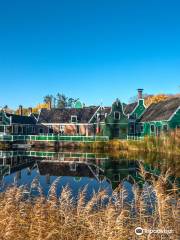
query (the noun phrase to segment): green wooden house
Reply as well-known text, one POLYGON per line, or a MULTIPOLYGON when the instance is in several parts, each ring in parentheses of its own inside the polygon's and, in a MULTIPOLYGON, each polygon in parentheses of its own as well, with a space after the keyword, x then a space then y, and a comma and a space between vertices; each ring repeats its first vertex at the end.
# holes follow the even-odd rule
POLYGON ((138 100, 137 102, 126 105, 124 109, 125 114, 128 116, 128 136, 134 136, 138 135, 140 131, 138 121, 144 112, 145 112, 146 108, 145 103, 144 105, 144 100, 142 95, 143 89, 138 89, 138 100))
POLYGON ((103 135, 107 136, 111 139, 115 138, 124 139, 127 137, 128 131, 128 118, 126 114, 124 113, 123 104, 122 105, 119 99, 118 99, 112 104, 112 109, 111 107, 110 112, 105 115, 105 119, 104 122, 101 123, 101 130, 103 135))
POLYGON ((141 136, 147 136, 145 135, 152 136, 157 136, 161 134, 162 133, 166 133, 171 130, 176 130, 174 129, 180 128, 180 97, 173 97, 171 98, 161 102, 152 104, 146 109, 142 115, 138 120, 138 126, 139 131, 135 134, 139 134, 141 136))
POLYGON ((7 113, 2 110, 1 112, 0 110, 0 135, 5 135, 5 134, 9 135, 14 134, 12 135, 17 135, 36 134, 36 121, 34 117, 32 115, 28 116, 19 115, 7 113))

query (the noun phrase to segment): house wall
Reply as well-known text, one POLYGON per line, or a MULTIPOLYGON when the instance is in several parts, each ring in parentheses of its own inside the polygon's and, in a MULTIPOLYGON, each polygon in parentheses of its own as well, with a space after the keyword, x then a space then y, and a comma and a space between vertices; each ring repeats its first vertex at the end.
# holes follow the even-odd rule
MULTIPOLYGON (((166 125, 167 125, 168 131, 170 127, 169 126, 169 122, 167 121, 150 121, 152 122, 147 122, 141 123, 138 125, 142 124, 143 126, 143 131, 139 132, 139 135, 142 136, 156 136, 162 133, 166 133, 166 132, 163 126, 166 125), (154 131, 151 130, 151 125, 155 126, 154 127, 154 131)), ((140 130, 140 125, 139 128, 140 130)))
POLYGON ((19 135, 21 134, 24 135, 36 134, 36 129, 35 124, 31 125, 32 124, 20 124, 22 123, 15 124, 11 124, 10 117, 7 117, 5 113, 2 110, 0 113, 0 133, 10 134, 19 135))
POLYGON ((40 124, 38 127, 38 132, 41 133, 40 129, 43 129, 43 133, 47 134, 50 133, 66 135, 75 135, 90 136, 95 134, 94 126, 91 124, 65 124, 59 125, 61 124, 46 125, 40 124))
POLYGON ((130 115, 129 117, 128 130, 128 135, 132 136, 139 135, 139 130, 137 122, 140 117, 144 112, 146 108, 144 104, 144 99, 139 99, 138 104, 138 105, 130 115))
POLYGON ((169 127, 172 129, 175 129, 176 127, 180 127, 180 108, 174 115, 172 118, 169 123, 169 127))
POLYGON ((116 138, 125 139, 127 138, 128 126, 128 117, 124 114, 122 105, 118 99, 117 101, 113 103, 111 112, 110 113, 106 118, 105 120, 105 124, 102 124, 101 127, 101 131, 102 135, 109 136, 110 139, 116 138), (119 119, 115 119, 115 113, 119 111, 120 117, 119 119))
POLYGON ((164 130, 164 126, 167 125, 168 131, 172 130, 178 127, 180 127, 180 108, 173 116, 170 120, 171 121, 164 121, 166 120, 160 121, 153 121, 149 122, 139 123, 139 125, 142 124, 143 126, 143 132, 140 133, 141 136, 157 136, 159 134, 159 130, 160 128, 160 133, 165 133, 167 132, 165 128, 164 130), (151 130, 151 125, 153 125, 155 126, 155 130, 153 133, 151 130))
POLYGON ((138 105, 134 110, 131 115, 133 114, 137 117, 135 118, 138 118, 142 115, 146 108, 144 104, 144 99, 139 99, 138 104, 138 105))

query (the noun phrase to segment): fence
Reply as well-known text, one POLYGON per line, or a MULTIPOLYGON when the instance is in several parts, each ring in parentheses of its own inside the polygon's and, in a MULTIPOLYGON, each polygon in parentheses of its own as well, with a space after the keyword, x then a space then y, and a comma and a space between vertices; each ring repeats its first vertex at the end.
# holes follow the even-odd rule
POLYGON ((144 137, 142 136, 132 136, 128 135, 127 138, 127 140, 134 140, 139 141, 144 139, 144 137))
POLYGON ((58 141, 67 142, 102 142, 110 140, 108 136, 71 136, 53 135, 1 135, 0 137, 0 141, 14 142, 19 141, 27 142, 28 141, 46 141, 54 142, 52 141, 60 142, 58 141))

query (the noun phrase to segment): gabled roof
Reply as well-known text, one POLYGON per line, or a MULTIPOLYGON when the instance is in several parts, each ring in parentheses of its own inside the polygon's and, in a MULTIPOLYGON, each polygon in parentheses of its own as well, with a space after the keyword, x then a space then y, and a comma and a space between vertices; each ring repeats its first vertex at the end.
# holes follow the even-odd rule
MULTIPOLYGON (((41 175, 45 175, 49 174, 52 176, 64 176, 81 177, 85 177, 94 178, 94 176, 88 165, 85 163, 76 163, 76 171, 71 171, 69 162, 53 162, 53 160, 51 161, 42 161, 38 162, 38 168, 41 175)), ((94 170, 95 172, 96 168, 93 166, 95 165, 90 165, 93 171, 94 170)))
POLYGON ((134 110, 136 107, 138 103, 139 102, 133 102, 135 103, 127 104, 124 109, 124 112, 127 116, 127 114, 131 114, 134 110))
POLYGON ((145 111, 142 116, 140 120, 141 122, 154 121, 169 120, 169 119, 176 111, 180 105, 180 97, 175 97, 162 101, 158 103, 151 104, 145 111))
POLYGON ((90 107, 83 107, 82 109, 70 108, 56 108, 48 110, 49 109, 41 109, 41 111, 38 119, 38 123, 71 123, 71 116, 77 116, 77 122, 80 123, 88 123, 98 109, 100 107, 94 106, 90 107))
POLYGON ((31 125, 32 124, 36 124, 35 118, 31 116, 24 116, 13 114, 6 113, 7 118, 8 117, 11 117, 11 123, 14 124, 27 124, 31 125))

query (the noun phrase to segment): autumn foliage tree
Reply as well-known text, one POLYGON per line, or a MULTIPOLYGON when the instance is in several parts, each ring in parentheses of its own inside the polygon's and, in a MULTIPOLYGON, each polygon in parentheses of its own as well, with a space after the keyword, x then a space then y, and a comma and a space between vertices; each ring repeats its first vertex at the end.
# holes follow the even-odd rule
POLYGON ((169 98, 169 96, 164 94, 157 94, 159 95, 147 96, 145 99, 145 105, 148 106, 149 106, 153 103, 157 103, 163 101, 164 101, 169 98))

